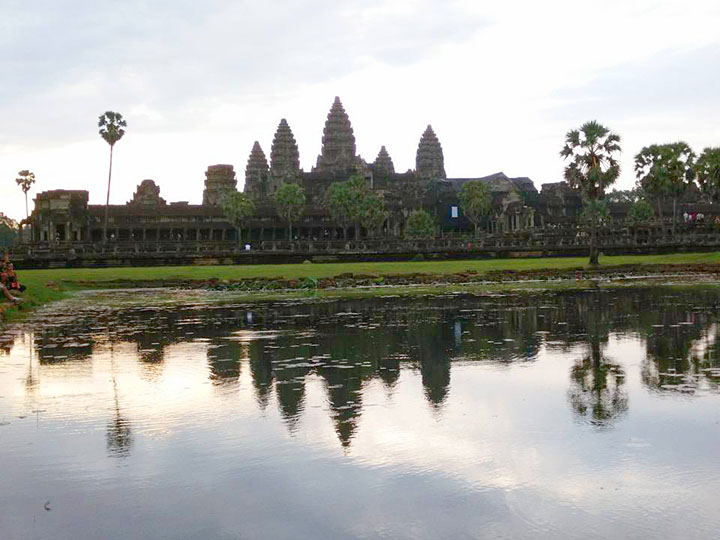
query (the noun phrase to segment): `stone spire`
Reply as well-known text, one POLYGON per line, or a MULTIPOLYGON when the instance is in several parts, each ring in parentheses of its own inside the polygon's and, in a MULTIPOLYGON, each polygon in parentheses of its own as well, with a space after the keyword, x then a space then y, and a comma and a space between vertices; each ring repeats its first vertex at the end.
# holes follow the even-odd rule
POLYGON ((431 126, 428 125, 420 140, 416 157, 416 174, 419 179, 428 180, 446 179, 446 175, 444 167, 444 159, 441 145, 431 126))
POLYGON ((244 192, 249 195, 255 197, 267 197, 269 168, 266 157, 258 141, 255 141, 248 160, 245 172, 245 177, 244 192))
POLYGON ((342 171, 352 168, 356 161, 356 146, 352 127, 348 116, 344 109, 339 97, 336 97, 327 117, 323 133, 321 154, 318 158, 316 169, 320 171, 342 171))
POLYGON ((203 194, 203 205, 219 205, 222 194, 226 191, 235 191, 237 186, 236 175, 233 166, 224 164, 215 165, 209 166, 206 172, 205 188, 203 194))
POLYGON ((373 165, 375 175, 380 176, 388 176, 395 173, 394 165, 392 160, 390 156, 387 151, 385 146, 382 146, 376 159, 373 165))
POLYGON ((293 134, 285 118, 282 118, 275 134, 271 149, 270 176, 270 183, 271 191, 274 192, 282 183, 296 180, 299 176, 300 171, 299 162, 299 152, 297 144, 293 134))

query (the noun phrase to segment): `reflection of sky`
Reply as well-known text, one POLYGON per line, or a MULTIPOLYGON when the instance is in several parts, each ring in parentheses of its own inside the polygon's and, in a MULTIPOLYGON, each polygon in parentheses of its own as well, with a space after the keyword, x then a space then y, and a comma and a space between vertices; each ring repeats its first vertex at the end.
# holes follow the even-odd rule
MULTIPOLYGON (((218 538, 235 537, 266 538, 431 538, 496 537, 529 538, 707 537, 718 517, 714 496, 720 486, 716 449, 720 441, 718 395, 692 396, 649 392, 641 380, 641 366, 646 357, 645 342, 633 334, 611 334, 602 352, 609 361, 623 365, 630 410, 608 430, 597 430, 577 419, 567 401, 570 367, 587 352, 582 342, 565 348, 541 346, 533 363, 459 360, 452 364, 449 392, 440 408, 428 403, 417 364, 402 363, 399 381, 390 389, 377 377, 362 382, 362 409, 349 447, 339 442, 329 407, 326 380, 315 374, 306 375, 301 411, 291 429, 279 408, 275 389, 266 408, 258 407, 248 357, 241 358, 237 381, 220 385, 211 382, 207 355, 214 345, 208 341, 174 343, 165 348, 161 365, 149 377, 135 344, 99 341, 90 359, 39 365, 29 334, 18 336, 9 356, 0 356, 0 423, 0 465, 0 525, 12 538, 35 537, 72 538, 218 538), (119 415, 131 427, 132 447, 122 460, 108 455, 107 428, 119 415), (42 509, 48 499, 52 511, 42 509)), ((447 335, 455 342, 454 324, 447 335)))

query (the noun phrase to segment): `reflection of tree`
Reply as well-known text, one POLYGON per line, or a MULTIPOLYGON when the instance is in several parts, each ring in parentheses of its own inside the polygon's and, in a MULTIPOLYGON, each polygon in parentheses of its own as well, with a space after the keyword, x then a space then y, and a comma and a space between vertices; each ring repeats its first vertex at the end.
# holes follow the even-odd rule
POLYGON ((680 321, 684 324, 670 324, 659 326, 647 338, 647 355, 643 363, 641 373, 643 383, 649 388, 657 392, 676 391, 691 393, 702 387, 717 391, 720 377, 720 365, 718 361, 718 325, 714 323, 710 324, 704 314, 693 314, 693 321, 680 321))
POLYGON ((603 358, 599 339, 592 339, 589 344, 590 354, 577 361, 571 369, 571 384, 568 394, 572 408, 579 417, 597 427, 605 428, 611 427, 615 420, 627 412, 628 406, 628 398, 627 391, 624 386, 625 376, 623 369, 617 364, 608 362, 603 358))
POLYGON ((131 428, 129 420, 124 417, 121 412, 119 400, 119 395, 114 360, 114 352, 111 345, 111 366, 114 401, 114 418, 108 422, 106 437, 108 454, 112 457, 125 457, 129 456, 133 441, 131 428))

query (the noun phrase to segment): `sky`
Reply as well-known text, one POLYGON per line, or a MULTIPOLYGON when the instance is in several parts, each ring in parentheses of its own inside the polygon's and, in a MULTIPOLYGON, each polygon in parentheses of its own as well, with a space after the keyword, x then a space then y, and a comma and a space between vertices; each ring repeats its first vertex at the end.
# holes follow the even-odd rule
POLYGON ((126 136, 115 146, 110 203, 125 204, 143 179, 155 179, 165 200, 201 203, 205 169, 211 164, 234 164, 240 187, 253 141, 259 141, 267 156, 280 118, 287 118, 298 142, 302 167, 309 172, 320 151, 323 125, 335 95, 340 97, 353 125, 359 154, 370 163, 385 144, 399 172, 413 168, 418 141, 426 126, 431 123, 442 145, 448 177, 477 177, 503 171, 510 176, 529 176, 537 185, 561 180, 564 165, 559 155, 566 132, 596 119, 622 137, 620 190, 634 186, 633 157, 644 145, 684 140, 697 151, 720 144, 720 4, 717 0, 566 0, 489 2, 478 0, 286 0, 244 1, 38 0, 31 2, 0 0, 0 211, 18 220, 25 216, 24 195, 14 181, 21 169, 33 170, 38 180, 30 193, 30 211, 35 193, 52 189, 88 189, 92 204, 105 204, 110 147, 97 135, 97 117, 108 109, 122 113, 128 123, 126 136))

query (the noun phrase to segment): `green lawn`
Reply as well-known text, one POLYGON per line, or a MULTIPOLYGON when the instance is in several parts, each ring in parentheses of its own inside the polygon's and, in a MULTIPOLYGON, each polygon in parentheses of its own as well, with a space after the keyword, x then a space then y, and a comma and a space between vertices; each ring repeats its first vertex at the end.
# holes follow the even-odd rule
MULTIPOLYGON (((567 269, 585 266, 587 257, 571 258, 542 258, 463 260, 415 262, 387 262, 222 266, 138 267, 75 269, 29 270, 19 272, 21 281, 29 288, 24 295, 26 300, 22 312, 63 297, 65 291, 83 287, 102 287, 102 283, 117 280, 140 281, 163 280, 204 280, 214 278, 221 280, 238 280, 248 278, 276 277, 288 279, 333 277, 344 273, 382 275, 421 273, 436 274, 450 274, 472 270, 481 275, 486 272, 497 270, 567 269)), ((697 264, 720 263, 720 252, 712 253, 682 253, 665 255, 601 256, 600 263, 605 266, 628 264, 697 264)), ((16 309, 7 309, 8 305, 3 304, 9 318, 17 316, 16 309)))
MULTIPOLYGON (((212 278, 234 280, 247 278, 276 277, 291 279, 306 277, 322 278, 335 276, 345 273, 380 275, 422 273, 445 274, 471 270, 481 273, 496 270, 566 269, 585 266, 587 257, 543 258, 464 260, 413 262, 378 262, 227 266, 130 267, 112 268, 29 270, 21 272, 22 282, 31 283, 87 281, 97 282, 117 280, 166 280, 179 279, 202 280, 212 278)), ((600 265, 643 264, 681 264, 720 263, 720 252, 710 253, 684 253, 664 255, 608 256, 600 257, 600 265)))

